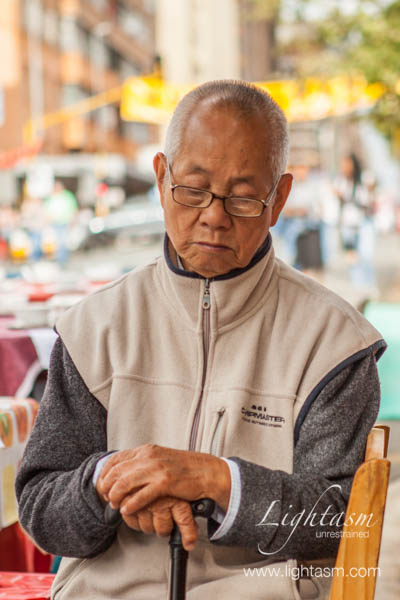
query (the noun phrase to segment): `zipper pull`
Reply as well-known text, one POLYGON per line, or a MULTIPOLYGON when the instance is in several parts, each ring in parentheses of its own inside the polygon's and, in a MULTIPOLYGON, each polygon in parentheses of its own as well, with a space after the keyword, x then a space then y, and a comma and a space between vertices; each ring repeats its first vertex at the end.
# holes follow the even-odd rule
POLYGON ((202 308, 206 310, 210 309, 211 304, 210 291, 210 284, 209 279, 205 279, 205 288, 203 296, 202 307, 202 308))

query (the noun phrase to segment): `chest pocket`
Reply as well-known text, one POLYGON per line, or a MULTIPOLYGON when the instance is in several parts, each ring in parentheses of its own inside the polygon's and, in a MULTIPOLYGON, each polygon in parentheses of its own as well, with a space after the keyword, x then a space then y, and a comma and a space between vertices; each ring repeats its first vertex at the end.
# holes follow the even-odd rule
POLYGON ((293 410, 295 398, 279 397, 257 393, 247 390, 232 389, 224 391, 214 391, 209 394, 205 431, 208 432, 204 439, 203 450, 224 457, 235 456, 274 469, 280 469, 288 472, 292 472, 293 458, 293 410))

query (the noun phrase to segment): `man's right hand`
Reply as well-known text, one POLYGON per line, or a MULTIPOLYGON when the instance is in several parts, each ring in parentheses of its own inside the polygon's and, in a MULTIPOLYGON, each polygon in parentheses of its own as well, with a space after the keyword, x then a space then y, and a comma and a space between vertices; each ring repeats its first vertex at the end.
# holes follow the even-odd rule
POLYGON ((188 551, 194 550, 198 535, 198 527, 192 513, 191 505, 186 501, 170 497, 167 497, 158 499, 144 508, 131 515, 123 515, 124 522, 131 528, 147 534, 151 534, 155 533, 160 536, 168 536, 172 531, 175 522, 179 528, 181 533, 183 546, 188 551))

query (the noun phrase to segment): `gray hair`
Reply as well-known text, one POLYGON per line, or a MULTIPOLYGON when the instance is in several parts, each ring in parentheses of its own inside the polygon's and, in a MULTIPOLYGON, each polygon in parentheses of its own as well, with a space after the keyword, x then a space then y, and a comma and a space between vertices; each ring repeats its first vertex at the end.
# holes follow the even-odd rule
POLYGON ((255 115, 259 116, 264 123, 266 133, 270 143, 268 148, 272 149, 266 157, 274 182, 283 173, 287 165, 289 146, 288 126, 284 113, 270 95, 254 85, 240 80, 218 80, 204 83, 187 93, 177 106, 167 130, 164 152, 172 164, 179 152, 188 122, 194 111, 203 101, 216 108, 230 108, 236 111, 238 115, 244 118, 255 115))

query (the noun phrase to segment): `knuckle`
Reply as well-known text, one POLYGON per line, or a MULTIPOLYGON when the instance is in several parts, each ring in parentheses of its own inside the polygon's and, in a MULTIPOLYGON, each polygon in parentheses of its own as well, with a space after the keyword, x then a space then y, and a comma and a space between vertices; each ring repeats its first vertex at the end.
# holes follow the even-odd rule
POLYGON ((168 472, 164 470, 162 471, 161 472, 159 478, 159 485, 164 489, 168 487, 170 483, 171 479, 171 478, 168 472))
POLYGON ((120 463, 115 463, 108 472, 107 474, 107 478, 110 482, 110 480, 115 480, 119 478, 122 470, 122 467, 120 463))
POLYGON ((147 454, 145 455, 151 457, 156 456, 158 447, 157 445, 149 443, 148 443, 143 446, 144 453, 147 454))

